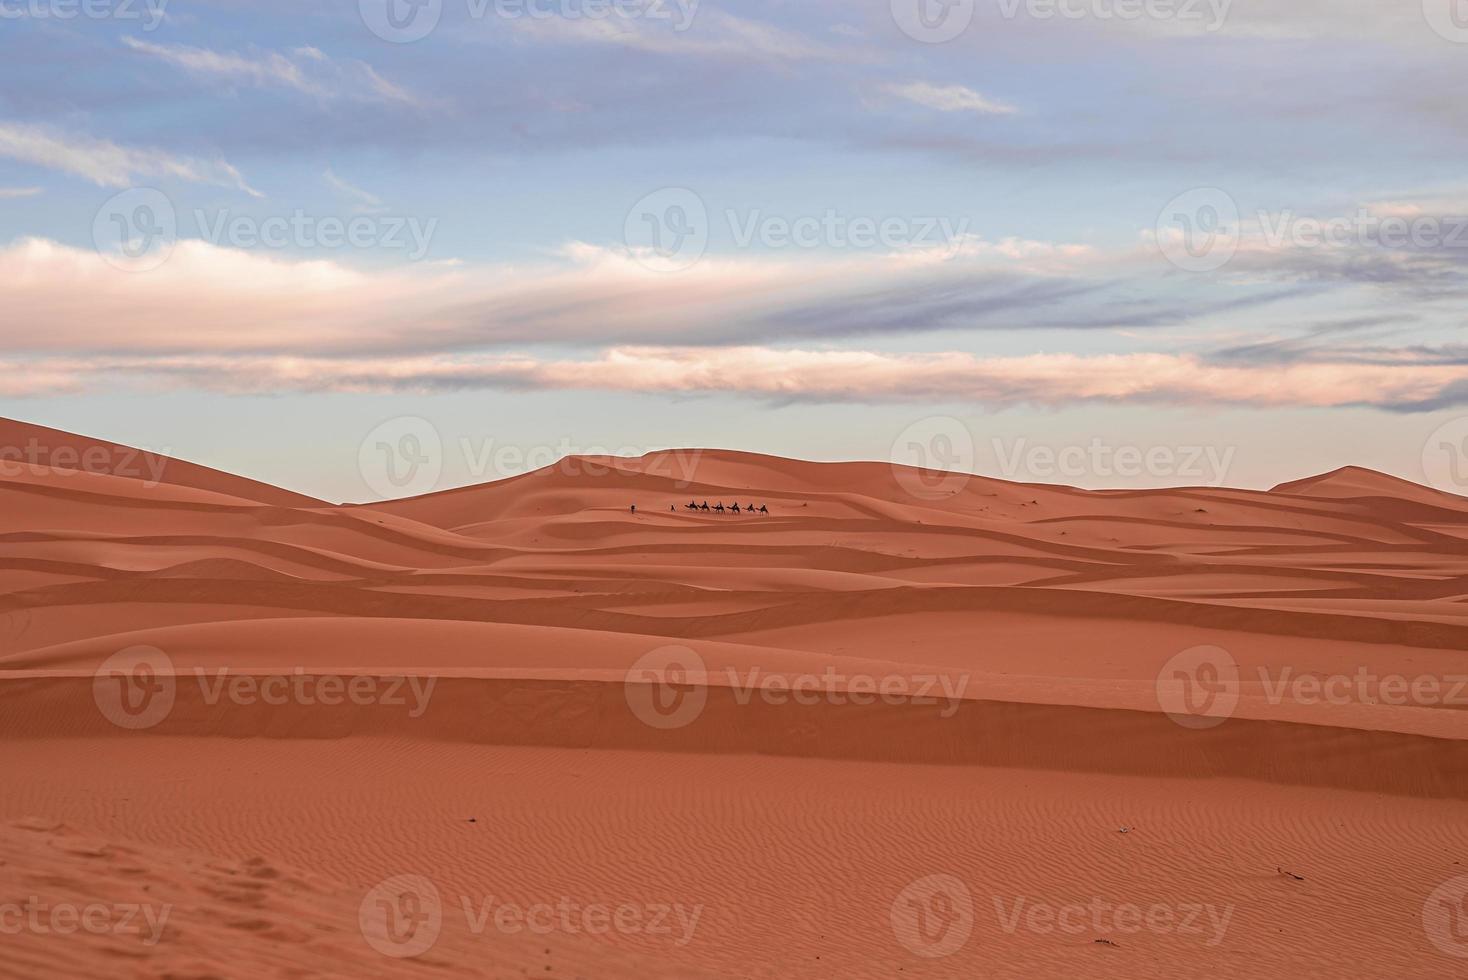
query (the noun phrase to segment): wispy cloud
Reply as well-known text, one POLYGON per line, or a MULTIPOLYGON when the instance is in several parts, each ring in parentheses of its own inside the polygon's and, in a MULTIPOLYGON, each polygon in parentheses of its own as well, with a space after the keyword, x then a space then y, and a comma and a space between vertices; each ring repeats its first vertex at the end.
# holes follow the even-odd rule
POLYGON ((571 18, 567 17, 525 17, 508 20, 522 36, 543 41, 558 41, 619 46, 645 52, 666 55, 783 62, 846 62, 871 60, 870 53, 852 45, 819 42, 764 22, 735 16, 722 11, 700 11, 697 20, 684 23, 657 21, 642 17, 571 18))
MULTIPOLYGON (((131 379, 134 383, 235 393, 284 392, 425 392, 488 389, 602 390, 668 395, 724 394, 776 401, 946 401, 997 407, 1016 405, 1057 406, 1080 403, 1138 403, 1272 407, 1330 407, 1363 406, 1410 411, 1468 401, 1468 365, 1338 363, 1261 367, 1211 365, 1193 356, 1157 353, 1122 355, 1043 354, 1014 357, 985 357, 963 352, 897 354, 870 351, 781 349, 765 347, 624 347, 607 349, 585 360, 544 359, 523 355, 441 355, 401 358, 172 355, 152 357, 57 358, 39 362, 50 386, 62 388, 102 379, 131 379)), ((1 377, 20 371, 0 370, 1 377)))
POLYGON ((43 190, 39 187, 0 187, 0 199, 16 199, 33 197, 41 194, 43 190))
POLYGON ((124 147, 109 141, 54 131, 43 127, 0 122, 0 156, 75 175, 104 187, 127 187, 143 178, 169 177, 191 182, 236 188, 256 197, 263 196, 247 185, 237 168, 221 160, 210 161, 171 154, 161 150, 124 147))
POLYGON ((893 95, 922 106, 944 112, 971 112, 988 115, 1010 115, 1018 112, 1016 107, 991 99, 972 89, 961 85, 941 86, 919 81, 915 82, 889 85, 884 89, 893 95))
POLYGON ((399 86, 387 80, 368 64, 355 60, 338 62, 315 47, 299 47, 287 53, 268 51, 240 54, 183 45, 159 44, 124 36, 123 43, 134 51, 157 58, 195 74, 262 88, 275 87, 291 89, 318 99, 397 103, 415 106, 420 101, 399 86))
POLYGON ((343 195, 356 201, 354 210, 363 213, 378 213, 384 209, 384 202, 377 196, 348 182, 335 174, 333 170, 329 168, 322 174, 328 185, 343 195))

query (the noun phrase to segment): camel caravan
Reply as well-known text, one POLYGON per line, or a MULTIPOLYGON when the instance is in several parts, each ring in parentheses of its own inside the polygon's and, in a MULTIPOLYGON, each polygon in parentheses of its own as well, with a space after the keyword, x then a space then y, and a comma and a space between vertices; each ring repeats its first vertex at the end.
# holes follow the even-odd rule
MULTIPOLYGON (((757 507, 752 503, 748 504, 743 508, 736 502, 727 507, 720 501, 711 507, 706 499, 701 504, 695 501, 691 501, 685 505, 684 510, 699 512, 709 512, 723 514, 769 515, 768 506, 762 504, 757 507)), ((637 505, 630 505, 630 512, 635 515, 637 511, 637 505)), ((676 512, 676 506, 669 505, 670 512, 676 512)))
POLYGON ((751 503, 741 510, 740 505, 736 502, 727 508, 721 501, 711 508, 709 503, 705 500, 700 504, 692 500, 685 506, 686 510, 693 511, 740 514, 753 514, 757 513, 768 515, 769 511, 766 505, 761 505, 757 508, 751 503))

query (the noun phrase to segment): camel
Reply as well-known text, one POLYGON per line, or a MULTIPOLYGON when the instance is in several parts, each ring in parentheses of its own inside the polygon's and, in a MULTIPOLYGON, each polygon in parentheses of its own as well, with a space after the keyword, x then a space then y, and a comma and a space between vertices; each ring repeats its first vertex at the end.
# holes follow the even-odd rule
POLYGON ((725 508, 721 501, 714 507, 714 511, 718 513, 725 513, 725 508))
POLYGON ((690 501, 690 503, 686 505, 686 509, 691 511, 695 511, 699 510, 698 504, 694 501, 690 501))
POLYGON ((759 509, 761 514, 768 514, 769 512, 767 506, 762 505, 759 509))
POLYGON ((732 505, 732 513, 737 514, 741 513, 740 506, 736 503, 732 505))
POLYGON ((710 506, 707 501, 704 501, 699 509, 702 511, 710 511, 710 506))

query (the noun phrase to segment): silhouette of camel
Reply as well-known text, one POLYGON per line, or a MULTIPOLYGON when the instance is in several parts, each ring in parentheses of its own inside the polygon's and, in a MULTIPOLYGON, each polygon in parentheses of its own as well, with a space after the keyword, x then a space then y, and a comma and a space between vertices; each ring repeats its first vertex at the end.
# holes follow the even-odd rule
POLYGON ((693 511, 697 511, 699 508, 697 503, 691 500, 690 503, 686 505, 686 509, 693 511))
POLYGON ((732 513, 737 514, 741 513, 740 506, 736 503, 732 505, 732 513))
POLYGON ((756 511, 756 507, 752 504, 748 504, 746 509, 749 513, 753 513, 756 511))
POLYGON ((721 502, 714 507, 714 511, 719 513, 723 513, 727 510, 721 502))
POLYGON ((762 505, 759 509, 761 514, 768 514, 769 512, 767 506, 762 505))
POLYGON ((702 511, 710 511, 710 506, 707 501, 704 501, 699 509, 702 511))

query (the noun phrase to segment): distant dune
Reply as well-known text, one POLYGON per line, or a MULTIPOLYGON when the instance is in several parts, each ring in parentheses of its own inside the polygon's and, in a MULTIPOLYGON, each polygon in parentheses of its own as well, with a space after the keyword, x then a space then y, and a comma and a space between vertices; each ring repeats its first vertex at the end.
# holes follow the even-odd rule
POLYGON ((0 936, 0 976, 978 977, 1447 977, 1462 971, 1433 903, 1468 870, 1468 713, 1468 526, 1468 500, 1355 466, 1259 491, 1207 488, 1095 492, 866 463, 815 463, 719 450, 677 450, 630 459, 582 456, 496 483, 373 505, 334 505, 229 474, 26 423, 1 421, 0 501, 0 743, 7 786, 0 799, 0 894, 83 905, 96 896, 171 909, 155 943, 113 931, 59 943, 54 935, 0 936), (576 908, 546 932, 475 917, 480 909, 576 908), (434 937, 420 952, 394 916, 424 909, 434 937), (1168 911, 1129 929, 1114 907, 1168 911), (602 932, 600 909, 633 908, 602 932))

